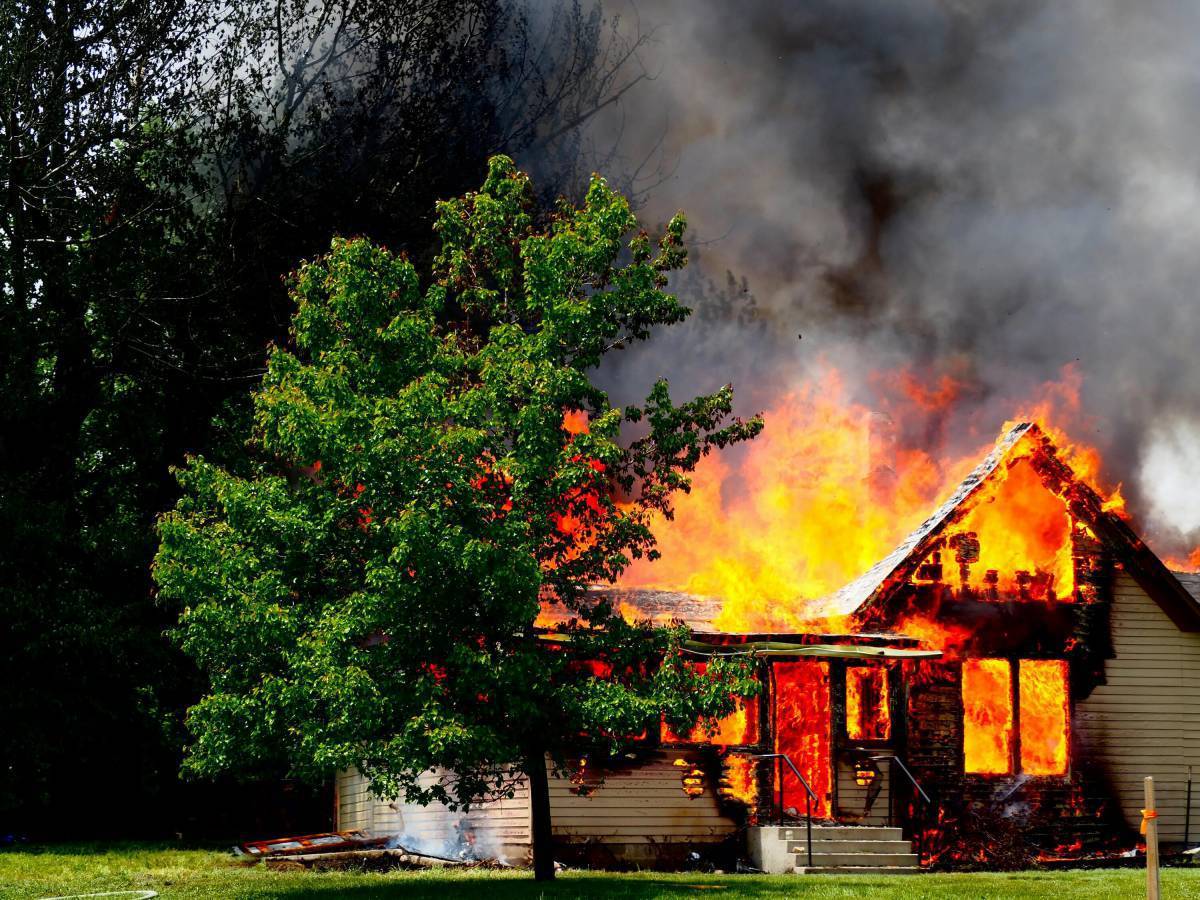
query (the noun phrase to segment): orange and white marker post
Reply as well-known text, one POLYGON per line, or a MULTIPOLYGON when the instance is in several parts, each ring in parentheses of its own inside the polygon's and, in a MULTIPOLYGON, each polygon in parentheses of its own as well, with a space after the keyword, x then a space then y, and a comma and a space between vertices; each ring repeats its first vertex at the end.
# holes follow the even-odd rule
POLYGON ((1160 900, 1159 859, 1158 832, 1157 822, 1158 814, 1156 809, 1154 784, 1153 777, 1148 776, 1144 778, 1144 801, 1145 807, 1142 811, 1141 833, 1145 836, 1147 880, 1147 900, 1160 900))

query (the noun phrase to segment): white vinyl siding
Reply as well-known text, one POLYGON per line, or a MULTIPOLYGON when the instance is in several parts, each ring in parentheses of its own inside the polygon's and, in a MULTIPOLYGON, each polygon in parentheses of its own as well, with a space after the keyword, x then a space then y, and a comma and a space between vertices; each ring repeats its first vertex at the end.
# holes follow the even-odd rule
MULTIPOLYGON (((1115 658, 1105 662, 1106 683, 1095 688, 1090 697, 1076 704, 1074 726, 1081 749, 1107 774, 1115 800, 1126 823, 1135 830, 1141 822, 1144 776, 1155 777, 1160 839, 1171 843, 1184 840, 1186 782, 1189 764, 1200 771, 1200 633, 1181 632, 1129 574, 1119 573, 1115 579, 1112 613, 1112 635, 1115 658)), ((1191 839, 1200 837, 1200 783, 1195 784, 1191 814, 1191 839)))

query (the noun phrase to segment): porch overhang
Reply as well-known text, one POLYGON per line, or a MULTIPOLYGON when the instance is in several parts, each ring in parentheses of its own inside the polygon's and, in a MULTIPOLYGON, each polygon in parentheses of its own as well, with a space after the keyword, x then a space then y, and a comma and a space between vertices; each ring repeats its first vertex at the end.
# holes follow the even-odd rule
POLYGON ((684 642, 683 647, 690 652, 710 656, 746 655, 752 652, 759 656, 836 658, 847 659, 929 659, 939 658, 944 654, 939 650, 918 649, 862 645, 800 644, 772 641, 756 641, 732 645, 717 645, 693 640, 684 642))

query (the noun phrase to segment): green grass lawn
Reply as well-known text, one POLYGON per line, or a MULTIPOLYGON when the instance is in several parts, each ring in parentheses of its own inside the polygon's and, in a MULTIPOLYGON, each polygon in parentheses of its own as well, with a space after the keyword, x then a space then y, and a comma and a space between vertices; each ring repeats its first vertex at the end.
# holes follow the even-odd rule
MULTIPOLYGON (((257 864, 244 864, 226 852, 140 844, 99 845, 91 844, 0 850, 0 898, 38 898, 83 893, 141 889, 158 891, 163 898, 343 898, 369 900, 376 898, 471 897, 495 900, 520 897, 591 898, 803 897, 808 898, 894 897, 901 898, 1083 898, 1095 900, 1144 896, 1144 872, 1135 870, 896 876, 735 876, 572 872, 563 874, 553 885, 536 885, 526 872, 489 870, 364 873, 275 872, 257 864)), ((1200 897, 1200 868, 1164 870, 1163 898, 1200 897)))

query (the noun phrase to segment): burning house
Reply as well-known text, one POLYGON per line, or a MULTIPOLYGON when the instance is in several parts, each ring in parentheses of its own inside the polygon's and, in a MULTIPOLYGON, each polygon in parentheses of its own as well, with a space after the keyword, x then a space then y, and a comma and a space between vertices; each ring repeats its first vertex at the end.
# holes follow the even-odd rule
MULTIPOLYGON (((1188 841, 1200 827, 1192 821, 1191 767, 1200 763, 1200 699, 1189 687, 1200 666, 1200 577, 1174 574, 1131 529, 1122 513, 1074 472, 1042 429, 1029 423, 1010 428, 990 453, 919 527, 862 575, 808 607, 803 622, 789 630, 729 629, 722 600, 677 590, 619 589, 619 600, 638 615, 683 620, 693 629, 687 649, 699 662, 715 654, 754 653, 762 691, 712 733, 673 734, 664 727, 633 760, 582 764, 572 778, 551 779, 552 815, 561 858, 604 864, 673 864, 695 852, 746 852, 768 870, 789 870, 794 865, 865 868, 945 864, 1004 864, 1133 846, 1141 819, 1142 777, 1153 774, 1158 785, 1160 835, 1166 843, 1188 841)), ((485 804, 467 814, 375 801, 356 772, 338 776, 338 828, 400 834, 426 847, 487 846, 489 854, 520 859, 530 844, 528 794, 485 804)))

